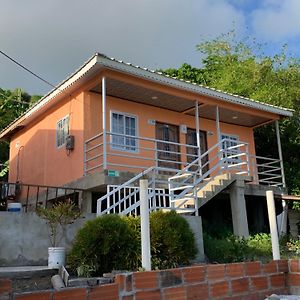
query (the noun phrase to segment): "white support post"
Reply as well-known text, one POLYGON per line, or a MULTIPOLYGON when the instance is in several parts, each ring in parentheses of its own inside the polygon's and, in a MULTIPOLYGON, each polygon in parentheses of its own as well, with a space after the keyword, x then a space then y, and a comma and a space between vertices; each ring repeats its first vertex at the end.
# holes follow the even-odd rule
POLYGON ((199 166, 200 176, 202 176, 202 162, 200 158, 201 156, 201 143, 200 132, 199 115, 199 105, 197 99, 195 102, 195 114, 196 136, 197 142, 198 156, 199 160, 198 162, 199 166))
POLYGON ((106 79, 103 75, 102 80, 102 120, 103 138, 103 168, 104 170, 107 169, 107 144, 106 125, 106 79))
POLYGON ((276 134, 277 140, 278 152, 280 161, 280 165, 282 178, 283 187, 286 188, 285 176, 284 171, 283 158, 281 144, 280 134, 279 127, 279 123, 277 119, 275 122, 276 134))
MULTIPOLYGON (((221 140, 221 132, 220 127, 219 112, 219 108, 220 107, 216 106, 216 122, 217 138, 217 139, 218 144, 221 140)), ((219 160, 223 159, 222 158, 221 152, 222 148, 222 145, 219 145, 218 150, 218 152, 219 160)))
POLYGON ((274 199, 274 195, 272 190, 268 190, 270 191, 266 191, 268 214, 270 229, 272 245, 273 259, 274 260, 280 260, 279 240, 278 237, 277 224, 275 208, 274 199))
MULTIPOLYGON (((281 171, 282 180, 283 188, 286 188, 285 174, 284 171, 283 159, 281 143, 280 135, 279 124, 278 120, 276 120, 275 123, 276 135, 277 139, 278 153, 280 161, 280 165, 281 171)), ((286 234, 287 232, 287 220, 288 208, 286 202, 287 201, 282 200, 282 206, 283 210, 282 215, 282 219, 280 227, 280 231, 282 234, 286 234)))
POLYGON ((151 258, 150 237, 150 232, 149 211, 148 190, 148 180, 144 179, 143 179, 141 180, 140 181, 140 206, 141 228, 141 237, 142 259, 142 266, 146 271, 150 271, 151 269, 151 258))

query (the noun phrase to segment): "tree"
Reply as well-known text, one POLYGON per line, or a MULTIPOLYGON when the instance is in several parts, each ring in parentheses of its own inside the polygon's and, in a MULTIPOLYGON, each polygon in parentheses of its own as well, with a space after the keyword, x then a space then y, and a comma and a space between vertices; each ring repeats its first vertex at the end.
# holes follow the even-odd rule
MULTIPOLYGON (((300 82, 300 62, 298 58, 289 56, 287 46, 283 46, 279 54, 272 56, 263 55, 261 46, 255 43, 243 42, 236 41, 231 32, 229 33, 211 41, 207 41, 197 45, 197 49, 201 52, 203 56, 201 68, 195 68, 185 63, 178 69, 174 69, 160 70, 165 74, 204 85, 224 91, 253 99, 275 105, 291 108, 295 110, 294 116, 290 119, 286 119, 280 122, 280 126, 287 184, 290 193, 296 194, 300 194, 300 82)), ((255 136, 257 148, 256 150, 258 155, 266 156, 270 155, 269 149, 277 149, 275 131, 273 124, 272 125, 262 127, 255 131, 255 136)))
MULTIPOLYGON (((35 95, 31 96, 27 93, 20 89, 10 90, 0 89, 0 132, 5 128, 13 121, 21 115, 33 104, 41 98, 41 96, 35 95)), ((8 169, 8 163, 7 163, 9 156, 9 143, 6 141, 0 141, 0 165, 2 165, 2 168, 0 168, 0 179, 4 179, 7 175, 8 169)))

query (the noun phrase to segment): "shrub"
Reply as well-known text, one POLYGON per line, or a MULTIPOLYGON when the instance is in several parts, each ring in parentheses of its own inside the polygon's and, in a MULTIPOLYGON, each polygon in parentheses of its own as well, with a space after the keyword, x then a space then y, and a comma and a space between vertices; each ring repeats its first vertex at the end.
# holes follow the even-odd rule
MULTIPOLYGON (((85 225, 77 234, 74 241, 73 247, 68 257, 68 262, 73 270, 77 269, 78 274, 82 276, 88 276, 94 274, 100 275, 104 272, 109 272, 114 269, 136 270, 141 267, 141 248, 140 217, 120 217, 116 215, 106 215, 87 222, 85 225)), ((150 215, 150 228, 151 244, 152 268, 168 268, 190 263, 189 260, 194 258, 197 252, 193 234, 186 220, 178 215, 174 212, 155 212, 150 215)))
POLYGON ((197 251, 195 243, 194 235, 185 219, 178 215, 174 211, 168 212, 157 211, 150 215, 150 227, 152 264, 153 268, 158 268, 160 269, 176 267, 180 265, 184 265, 189 263, 191 259, 195 258, 197 251))
POLYGON ((127 269, 130 265, 129 261, 132 261, 132 245, 135 245, 135 237, 133 232, 124 219, 116 215, 105 215, 89 221, 78 232, 75 238, 73 246, 68 257, 68 262, 73 270, 76 269, 84 275, 101 274, 105 272, 109 272, 114 269, 127 269))

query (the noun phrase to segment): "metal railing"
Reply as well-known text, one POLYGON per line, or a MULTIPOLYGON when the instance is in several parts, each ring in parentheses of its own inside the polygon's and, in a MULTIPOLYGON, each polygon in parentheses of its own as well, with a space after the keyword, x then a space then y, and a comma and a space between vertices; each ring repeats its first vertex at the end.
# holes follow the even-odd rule
POLYGON ((19 183, 5 182, 0 182, 0 201, 1 209, 5 210, 8 202, 17 202, 22 203, 23 211, 26 212, 31 211, 35 211, 38 206, 47 207, 50 203, 54 203, 58 201, 72 200, 74 203, 78 202, 78 198, 79 194, 83 191, 82 189, 65 187, 60 187, 41 185, 19 183))
MULTIPOLYGON (((190 163, 182 162, 178 162, 179 168, 164 168, 156 165, 148 168, 126 182, 119 186, 107 186, 107 194, 97 200, 97 215, 109 213, 130 214, 139 215, 139 180, 146 177, 149 181, 149 207, 150 211, 160 209, 174 209, 180 212, 198 212, 198 192, 208 184, 209 180, 220 174, 229 173, 240 175, 254 176, 253 183, 273 185, 277 186, 282 185, 282 175, 280 165, 280 160, 249 155, 249 147, 248 143, 225 138, 199 156, 192 155, 197 158, 190 163)), ((143 156, 139 157, 139 150, 134 155, 125 155, 137 159, 147 159, 143 156)), ((88 148, 92 151, 98 147, 101 143, 88 148)), ((140 150, 146 147, 139 147, 135 144, 130 146, 140 150)), ((189 147, 191 145, 186 145, 175 143, 169 143, 172 144, 189 147)), ((155 156, 154 160, 157 164, 161 161, 155 156)), ((158 143, 163 141, 144 139, 158 143)), ((155 147, 156 152, 162 151, 155 147)), ((169 152, 174 154, 174 150, 169 152)), ((120 166, 126 166, 124 163, 120 166)))
POLYGON ((159 186, 167 186, 168 180, 164 179, 164 175, 169 174, 171 172, 176 173, 177 171, 173 169, 157 167, 151 167, 140 173, 131 179, 119 186, 115 185, 107 186, 107 194, 97 200, 97 215, 116 213, 124 215, 139 215, 140 200, 139 195, 139 180, 147 177, 149 186, 148 192, 149 206, 150 211, 161 209, 171 210, 170 201, 170 195, 166 189, 159 186))
POLYGON ((171 206, 175 209, 179 209, 187 205, 194 205, 196 213, 198 210, 198 193, 200 189, 204 188, 209 181, 205 181, 206 179, 214 177, 223 173, 229 173, 250 175, 250 161, 248 143, 237 141, 231 146, 227 146, 233 141, 225 138, 209 149, 198 158, 192 162, 174 176, 170 177, 168 181, 169 187, 171 206), (205 157, 209 158, 203 165, 202 162, 205 157))
POLYGON ((254 177, 254 178, 253 182, 257 184, 264 185, 275 186, 280 187, 284 187, 283 175, 283 171, 281 167, 281 163, 280 159, 276 159, 272 158, 257 156, 251 156, 251 166, 253 171, 254 177))
POLYGON ((194 160, 197 156, 197 151, 198 147, 193 145, 179 143, 166 141, 143 137, 139 137, 122 134, 107 132, 106 135, 108 137, 106 153, 107 161, 104 161, 103 132, 85 141, 84 150, 84 173, 87 175, 96 171, 100 171, 103 167, 104 163, 109 167, 119 167, 131 170, 133 169, 141 171, 153 166, 171 168, 178 170, 187 165, 187 161, 194 160), (191 153, 186 153, 188 148, 191 153), (185 152, 185 157, 181 156, 185 152))

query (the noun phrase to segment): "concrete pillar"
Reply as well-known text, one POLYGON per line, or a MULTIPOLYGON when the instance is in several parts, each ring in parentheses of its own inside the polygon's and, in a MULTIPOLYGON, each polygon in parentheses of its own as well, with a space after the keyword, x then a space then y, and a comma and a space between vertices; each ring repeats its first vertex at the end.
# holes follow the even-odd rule
POLYGON ((91 213, 92 211, 92 192, 88 191, 84 191, 83 193, 82 191, 82 202, 80 207, 81 207, 82 212, 87 213, 91 213))
POLYGON ((241 237, 248 237, 249 233, 247 215, 245 197, 244 188, 245 190, 245 184, 243 180, 238 180, 231 186, 230 191, 230 198, 232 217, 233 226, 233 230, 235 235, 241 237))
POLYGON ((139 181, 140 187, 140 207, 141 229, 141 239, 142 261, 142 267, 147 271, 151 271, 151 255, 150 232, 149 210, 148 189, 148 181, 147 179, 143 179, 139 181))
POLYGON ((201 216, 194 216, 182 215, 183 218, 185 218, 189 225, 191 229, 194 234, 197 250, 198 250, 197 253, 196 257, 193 262, 194 263, 204 262, 205 260, 204 248, 203 239, 202 220, 201 216))
POLYGON ((272 245, 273 259, 274 260, 280 260, 280 256, 279 241, 278 237, 277 224, 275 206, 274 199, 274 195, 272 190, 270 190, 266 192, 268 214, 270 229, 272 245))

